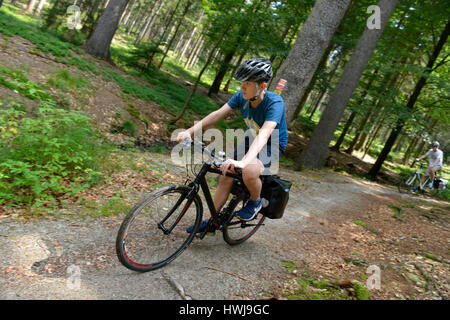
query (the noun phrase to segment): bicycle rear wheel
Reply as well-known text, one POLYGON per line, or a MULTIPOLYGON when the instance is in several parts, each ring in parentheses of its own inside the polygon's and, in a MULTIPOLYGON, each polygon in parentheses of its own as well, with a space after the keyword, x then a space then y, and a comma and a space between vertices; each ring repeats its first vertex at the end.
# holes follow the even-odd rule
POLYGON ((235 213, 245 206, 248 200, 249 199, 239 199, 235 204, 228 207, 227 209, 233 212, 228 221, 224 223, 223 231, 223 235, 224 241, 231 245, 237 245, 242 243, 250 238, 263 224, 266 217, 259 213, 250 221, 243 221, 238 218, 235 213))
POLYGON ((402 179, 398 186, 398 189, 400 193, 408 193, 415 190, 419 185, 420 182, 417 176, 413 174, 412 174, 402 178, 402 179))
POLYGON ((196 230, 200 224, 202 215, 202 203, 197 193, 189 202, 187 197, 192 188, 184 185, 173 185, 156 190, 148 195, 132 208, 122 223, 116 239, 116 251, 119 261, 126 267, 135 271, 145 272, 157 269, 166 265, 175 259, 191 243, 195 233, 186 233, 186 228, 194 224, 196 230))
POLYGON ((434 186, 430 186, 428 185, 429 181, 429 178, 426 182, 426 183, 423 190, 424 195, 428 197, 436 197, 438 195, 439 191, 436 187, 435 189, 434 186))

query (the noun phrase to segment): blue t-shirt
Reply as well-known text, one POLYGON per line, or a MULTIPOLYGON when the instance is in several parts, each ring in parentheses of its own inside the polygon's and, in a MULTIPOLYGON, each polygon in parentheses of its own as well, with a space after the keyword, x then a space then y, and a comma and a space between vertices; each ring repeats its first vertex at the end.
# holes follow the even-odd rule
MULTIPOLYGON (((246 124, 249 129, 254 129, 258 135, 259 130, 263 125, 265 121, 273 121, 277 123, 276 129, 278 129, 278 135, 280 149, 284 152, 286 148, 288 140, 288 132, 285 117, 285 105, 280 95, 270 91, 266 91, 264 98, 256 108, 252 108, 249 102, 243 98, 242 89, 235 94, 231 98, 228 102, 228 105, 233 109, 240 108, 242 116, 246 124)), ((270 140, 274 134, 270 137, 268 143, 270 146, 270 140)))

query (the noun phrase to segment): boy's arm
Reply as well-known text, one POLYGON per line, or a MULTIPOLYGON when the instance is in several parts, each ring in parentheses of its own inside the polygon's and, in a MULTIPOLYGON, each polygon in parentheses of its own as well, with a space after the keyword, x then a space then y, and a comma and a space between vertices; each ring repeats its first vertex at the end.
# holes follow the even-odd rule
POLYGON ((258 154, 267 142, 277 124, 276 122, 272 121, 265 121, 258 134, 253 142, 249 148, 249 149, 241 161, 237 161, 232 159, 228 159, 222 164, 221 169, 223 175, 225 175, 227 171, 231 168, 240 168, 242 169, 253 162, 254 162, 258 154))
POLYGON ((258 134, 253 142, 249 148, 248 152, 245 155, 242 160, 244 166, 245 166, 251 163, 256 159, 258 154, 267 143, 269 138, 276 127, 278 122, 272 121, 265 121, 258 134))
POLYGON ((222 119, 230 112, 233 110, 228 104, 229 103, 225 103, 221 108, 211 113, 204 118, 193 126, 186 130, 178 134, 177 139, 178 143, 182 141, 188 137, 192 137, 194 133, 195 132, 203 128, 209 127, 210 126, 216 123, 222 119))
POLYGON ((424 159, 428 154, 428 151, 427 153, 417 158, 416 157, 416 161, 420 161, 424 159))

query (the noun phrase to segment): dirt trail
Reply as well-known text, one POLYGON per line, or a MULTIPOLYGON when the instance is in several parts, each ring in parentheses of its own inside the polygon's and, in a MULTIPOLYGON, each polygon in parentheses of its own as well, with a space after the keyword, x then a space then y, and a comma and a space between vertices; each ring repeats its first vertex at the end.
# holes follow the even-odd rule
MULTIPOLYGON (((255 235, 242 245, 231 247, 224 242, 220 233, 201 241, 195 240, 183 254, 162 270, 143 274, 133 272, 121 266, 115 254, 115 238, 122 218, 116 216, 93 218, 79 218, 77 208, 63 210, 62 218, 34 219, 25 221, 10 214, 0 215, 0 299, 249 299, 279 295, 299 275, 289 271, 280 264, 285 260, 304 265, 318 277, 342 278, 361 281, 368 265, 376 264, 382 267, 382 290, 370 292, 373 299, 437 299, 449 297, 449 254, 448 203, 400 195, 395 189, 329 171, 297 173, 284 169, 280 175, 294 182, 289 203, 283 218, 279 220, 269 220, 255 235), (356 258, 364 263, 360 266, 346 262, 356 258), (424 257, 428 253, 444 262, 424 257), (79 270, 79 284, 74 277, 79 270)), ((0 36, 0 57, 3 65, 13 68, 23 65, 30 80, 37 82, 52 76, 52 70, 65 69, 80 76, 90 77, 93 87, 91 92, 80 98, 88 100, 81 103, 99 124, 99 129, 114 141, 119 135, 108 134, 115 113, 127 106, 131 98, 123 100, 115 83, 108 83, 87 73, 81 72, 73 66, 66 66, 30 53, 36 47, 20 37, 11 37, 7 44, 0 36)), ((143 112, 152 113, 152 125, 147 131, 148 135, 159 139, 163 132, 158 124, 166 115, 152 103, 132 98, 133 105, 143 112)), ((147 190, 148 181, 139 181, 133 185, 135 177, 124 172, 118 185, 133 203, 142 195, 134 189, 147 190)), ((154 165, 177 175, 185 171, 164 165, 169 162, 155 153, 154 165)), ((0 95, 15 98, 32 106, 33 102, 8 89, 0 87, 0 95)), ((95 190, 90 202, 105 199, 114 195, 110 190, 95 190)), ((357 173, 363 163, 358 161, 355 166, 347 157, 340 162, 352 165, 357 173)), ((298 152, 300 148, 296 145, 290 149, 298 152)))
MULTIPOLYGON (((114 246, 116 234, 121 222, 120 217, 43 219, 24 222, 12 217, 3 217, 0 221, 0 299, 252 299, 278 293, 293 275, 280 265, 283 261, 304 262, 324 275, 351 276, 352 266, 344 264, 340 250, 357 250, 362 252, 363 248, 351 248, 365 241, 354 242, 352 237, 367 231, 351 223, 356 219, 366 219, 369 213, 374 218, 368 223, 374 223, 377 218, 377 211, 381 205, 386 206, 386 201, 402 198, 393 188, 355 179, 349 176, 330 172, 298 173, 282 170, 281 175, 292 180, 294 185, 288 207, 283 218, 278 220, 270 220, 250 239, 242 245, 231 247, 224 242, 220 232, 201 241, 196 239, 184 253, 165 268, 152 272, 142 274, 133 272, 123 267, 116 258, 114 246), (72 270, 80 270, 79 287, 73 275, 72 270), (368 211, 370 205, 374 206, 368 211)), ((448 238, 448 229, 439 225, 444 243, 448 238)), ((380 293, 378 298, 387 298, 380 293)), ((382 230, 389 236, 389 230, 382 230)), ((411 197, 403 196, 410 201, 411 197)))

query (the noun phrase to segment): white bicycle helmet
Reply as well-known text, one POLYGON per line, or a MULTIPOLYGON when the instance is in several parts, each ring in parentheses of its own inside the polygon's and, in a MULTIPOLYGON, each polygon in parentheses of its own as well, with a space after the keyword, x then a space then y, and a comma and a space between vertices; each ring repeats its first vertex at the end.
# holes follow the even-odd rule
POLYGON ((439 148, 440 145, 438 141, 434 141, 431 145, 433 147, 438 146, 439 148))
POLYGON ((270 60, 262 58, 253 58, 249 59, 239 66, 234 75, 234 76, 238 81, 267 82, 271 79, 273 75, 272 66, 270 60))

